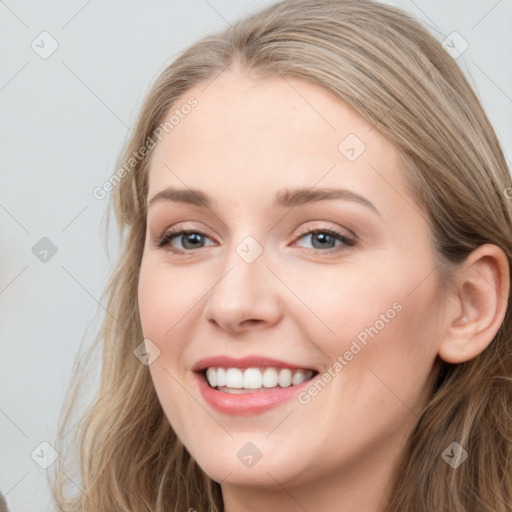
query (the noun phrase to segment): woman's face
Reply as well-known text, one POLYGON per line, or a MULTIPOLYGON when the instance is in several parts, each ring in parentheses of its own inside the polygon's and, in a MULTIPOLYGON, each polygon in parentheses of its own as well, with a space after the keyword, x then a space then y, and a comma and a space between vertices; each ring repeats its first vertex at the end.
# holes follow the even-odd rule
POLYGON ((427 219, 406 189, 403 164, 395 147, 350 108, 319 87, 296 78, 275 78, 257 81, 240 71, 230 71, 187 92, 171 109, 180 108, 192 95, 198 101, 154 148, 150 167, 146 243, 140 270, 139 303, 144 336, 159 355, 149 368, 162 407, 175 432, 205 472, 224 486, 283 486, 288 489, 338 475, 348 481, 362 475, 382 474, 394 464, 427 399, 436 371, 442 307, 427 219), (189 234, 172 234, 169 230, 188 230, 189 234), (217 389, 207 384, 206 372, 217 389), (192 190, 206 196, 208 205, 192 190))

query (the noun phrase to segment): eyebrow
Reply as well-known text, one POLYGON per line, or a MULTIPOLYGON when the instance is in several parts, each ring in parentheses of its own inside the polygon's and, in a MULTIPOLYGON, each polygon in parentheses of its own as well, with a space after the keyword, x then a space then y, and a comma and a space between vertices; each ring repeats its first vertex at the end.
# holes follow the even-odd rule
MULTIPOLYGON (((365 197, 353 191, 346 189, 318 188, 313 189, 305 188, 300 188, 296 189, 284 189, 275 194, 273 203, 274 207, 292 208, 303 204, 325 200, 333 200, 337 199, 351 201, 361 204, 367 207, 379 215, 381 215, 375 205, 365 197)), ((193 189, 189 188, 185 189, 167 188, 154 195, 148 202, 148 208, 157 202, 164 200, 177 202, 194 205, 200 207, 211 208, 212 202, 208 195, 197 189, 193 189)))

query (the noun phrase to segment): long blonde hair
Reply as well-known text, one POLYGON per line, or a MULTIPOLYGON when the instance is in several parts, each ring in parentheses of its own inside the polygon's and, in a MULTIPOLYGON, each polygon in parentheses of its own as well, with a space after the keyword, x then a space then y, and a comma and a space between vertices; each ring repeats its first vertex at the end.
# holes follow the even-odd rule
MULTIPOLYGON (((408 185, 428 218, 439 262, 437 269, 450 285, 451 270, 481 244, 490 243, 502 247, 512 267, 512 207, 504 192, 512 185, 503 152, 482 106, 456 63, 428 31, 400 10, 368 0, 285 0, 263 9, 192 45, 160 74, 146 98, 120 161, 120 166, 148 142, 171 108, 194 85, 208 82, 235 63, 260 76, 298 77, 327 89, 348 104, 400 149, 406 164, 408 185)), ((54 495, 62 511, 95 512, 99 511, 162 512, 193 510, 200 512, 222 511, 221 487, 201 470, 182 445, 164 415, 147 368, 132 353, 143 340, 137 302, 137 284, 145 237, 148 155, 136 161, 115 186, 112 201, 122 243, 119 261, 105 291, 107 313, 93 349, 102 348, 101 383, 90 405, 80 417, 73 441, 68 438, 73 406, 80 392, 80 366, 61 418, 54 495), (75 441, 79 449, 78 477, 66 465, 66 454, 75 441)), ((512 312, 509 304, 503 324, 492 343, 478 357, 457 366, 442 362, 438 380, 409 440, 395 476, 386 512, 456 511, 503 512, 512 510, 512 312), (467 460, 454 471, 440 455, 455 440, 470 454, 467 460)))

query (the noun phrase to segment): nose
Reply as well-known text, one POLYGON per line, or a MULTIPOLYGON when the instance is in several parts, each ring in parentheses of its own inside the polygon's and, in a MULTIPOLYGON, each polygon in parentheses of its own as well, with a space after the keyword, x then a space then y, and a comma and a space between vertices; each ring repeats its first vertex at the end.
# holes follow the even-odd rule
POLYGON ((232 333, 241 333, 253 330, 261 330, 271 327, 280 321, 282 313, 279 285, 283 286, 267 266, 267 262, 264 251, 255 261, 248 263, 234 250, 225 265, 223 273, 211 290, 204 312, 206 319, 219 328, 232 333))

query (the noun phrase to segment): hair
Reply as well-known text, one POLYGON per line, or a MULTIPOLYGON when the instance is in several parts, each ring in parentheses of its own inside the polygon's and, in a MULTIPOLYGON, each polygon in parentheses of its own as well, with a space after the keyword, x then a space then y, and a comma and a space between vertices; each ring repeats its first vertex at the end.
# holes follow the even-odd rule
MULTIPOLYGON (((428 220, 441 281, 449 290, 455 270, 473 250, 488 242, 501 248, 512 267, 512 207, 504 192, 511 184, 507 163, 494 130, 462 70, 427 29, 401 10, 369 0, 283 0, 246 16, 223 31, 206 36, 185 50, 157 78, 146 97, 120 160, 120 166, 142 148, 171 110, 193 86, 213 80, 234 65, 260 77, 296 77, 320 86, 347 104, 397 147, 403 159, 407 184, 428 220)), ((121 243, 119 260, 104 293, 107 313, 93 347, 103 349, 100 386, 74 431, 79 453, 80 484, 71 478, 63 457, 58 458, 53 493, 61 511, 89 511, 164 512, 193 509, 202 512, 223 511, 221 486, 206 475, 183 446, 164 415, 148 369, 132 353, 143 339, 137 300, 138 279, 145 238, 150 154, 145 154, 117 184, 111 197, 121 243), (65 493, 72 482, 81 492, 65 493)), ((386 512, 458 511, 503 512, 512 510, 512 317, 509 302, 504 320, 492 342, 479 356, 458 365, 443 362, 431 394, 406 445, 394 475, 386 512), (442 459, 441 453, 455 440, 469 453, 467 460, 455 470, 442 459)), ((71 410, 80 389, 76 375, 59 423, 58 441, 62 443, 71 420, 71 410)))

